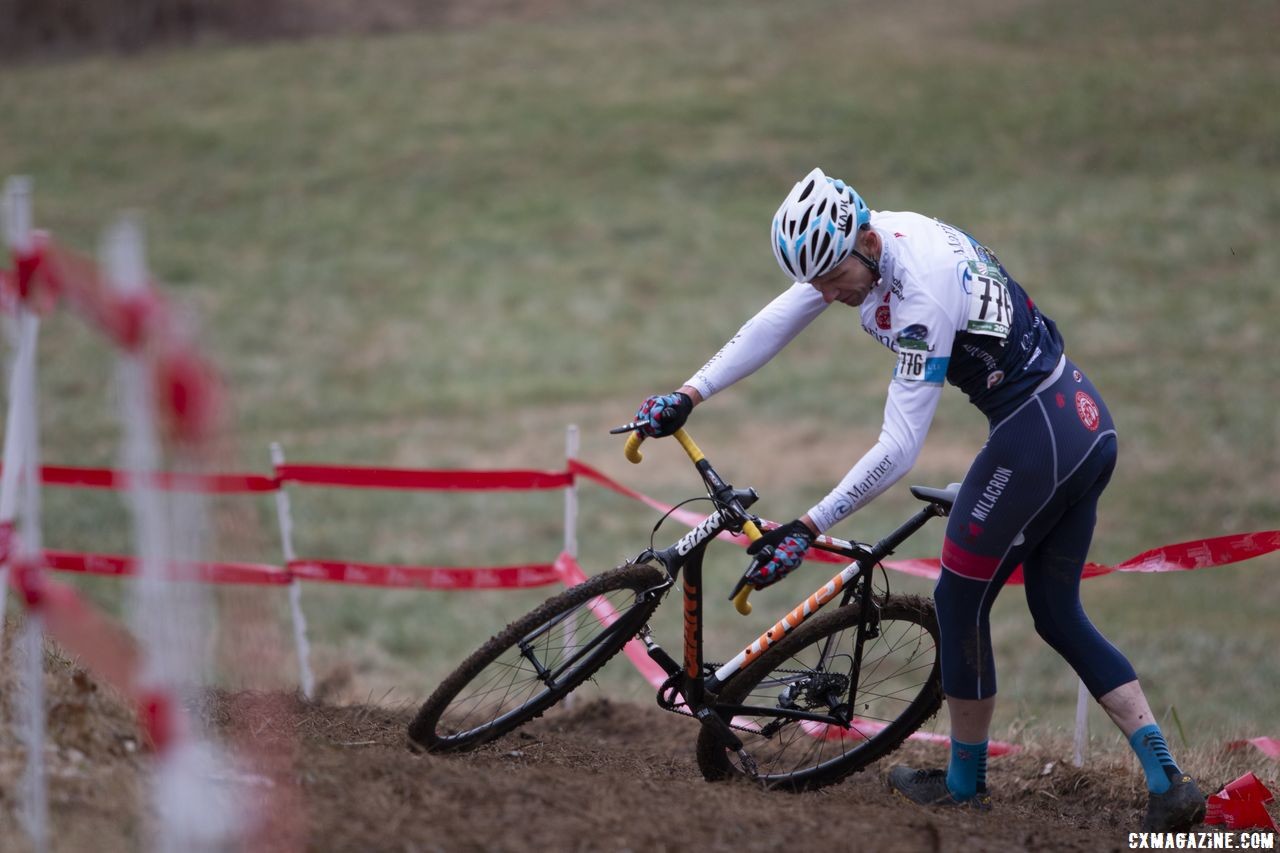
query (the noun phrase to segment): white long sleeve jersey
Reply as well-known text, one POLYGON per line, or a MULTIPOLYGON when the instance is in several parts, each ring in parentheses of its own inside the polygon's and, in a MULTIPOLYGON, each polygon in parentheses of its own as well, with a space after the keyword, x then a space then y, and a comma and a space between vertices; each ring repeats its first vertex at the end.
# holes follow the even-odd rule
MULTIPOLYGON (((871 224, 882 240, 881 277, 860 308, 861 328, 898 356, 889 388, 879 440, 807 515, 823 532, 889 488, 910 470, 919 456, 940 396, 944 379, 960 387, 994 424, 1004 417, 1053 371, 1063 354, 1063 342, 1053 323, 1039 311, 990 250, 956 227, 915 213, 881 211, 872 213, 871 224)), ((829 306, 814 287, 797 282, 757 313, 687 383, 706 399, 762 367, 829 306)))

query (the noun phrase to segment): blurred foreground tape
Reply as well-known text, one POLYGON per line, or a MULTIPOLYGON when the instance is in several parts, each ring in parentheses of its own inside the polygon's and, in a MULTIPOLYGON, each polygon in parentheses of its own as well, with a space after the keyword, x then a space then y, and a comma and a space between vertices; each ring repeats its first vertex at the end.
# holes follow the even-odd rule
POLYGON ((1251 745, 1268 757, 1280 761, 1280 739, 1268 737, 1256 737, 1250 739, 1233 741, 1227 744, 1226 750, 1237 750, 1251 745))
POLYGON ((1208 797, 1205 824, 1220 824, 1231 830, 1263 828, 1279 831, 1266 809, 1265 804, 1275 799, 1271 793, 1253 773, 1247 773, 1225 786, 1219 793, 1208 797))

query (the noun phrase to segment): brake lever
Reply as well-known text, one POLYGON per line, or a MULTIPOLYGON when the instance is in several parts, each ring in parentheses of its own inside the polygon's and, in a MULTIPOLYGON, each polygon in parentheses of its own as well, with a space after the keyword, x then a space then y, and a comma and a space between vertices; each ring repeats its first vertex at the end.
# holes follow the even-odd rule
POLYGON ((745 587, 749 586, 749 577, 753 570, 766 563, 772 558, 774 550, 774 546, 766 546, 756 554, 752 556, 752 561, 736 583, 728 597, 730 601, 734 600, 738 594, 745 587))
MULTIPOLYGON (((754 557, 752 562, 735 585, 729 597, 737 611, 742 615, 749 615, 753 609, 748 599, 753 589, 747 578, 753 568, 761 564, 761 560, 771 560, 774 550, 773 546, 765 546, 754 557)), ((750 540, 754 541, 760 538, 763 534, 754 520, 747 520, 743 526, 744 532, 750 540)))

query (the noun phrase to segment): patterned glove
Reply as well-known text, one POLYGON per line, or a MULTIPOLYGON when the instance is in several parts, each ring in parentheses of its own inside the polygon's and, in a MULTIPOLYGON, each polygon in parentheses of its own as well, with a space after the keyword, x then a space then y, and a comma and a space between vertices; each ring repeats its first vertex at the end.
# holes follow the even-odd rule
POLYGON ((814 534, 803 521, 798 519, 767 532, 748 547, 747 553, 756 556, 746 574, 746 579, 757 591, 776 583, 800 565, 814 538, 814 534))
POLYGON ((637 431, 647 437, 663 437, 671 435, 683 426, 693 408, 693 401, 686 393, 676 391, 666 395, 651 396, 644 401, 637 412, 635 420, 639 425, 637 431))

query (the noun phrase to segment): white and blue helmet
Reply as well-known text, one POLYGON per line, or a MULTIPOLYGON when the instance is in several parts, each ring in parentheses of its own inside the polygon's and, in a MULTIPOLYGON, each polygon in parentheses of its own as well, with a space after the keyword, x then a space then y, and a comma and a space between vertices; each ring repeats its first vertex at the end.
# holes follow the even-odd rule
POLYGON ((854 252, 856 232, 870 221, 870 210, 859 194, 842 181, 828 177, 818 168, 814 168, 807 176, 795 185, 774 216, 772 226, 772 247, 780 267, 796 281, 807 283, 829 271, 852 254, 859 254, 854 252))

